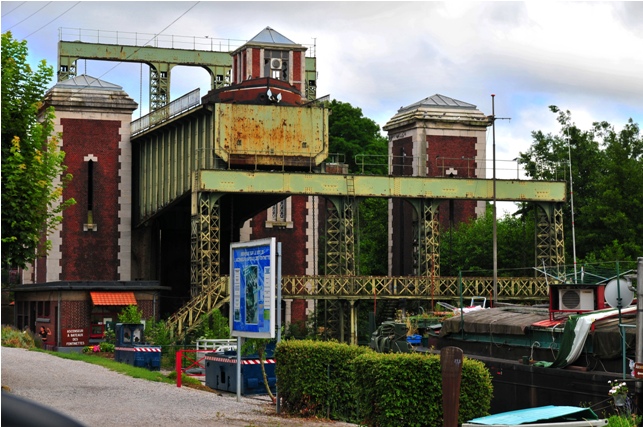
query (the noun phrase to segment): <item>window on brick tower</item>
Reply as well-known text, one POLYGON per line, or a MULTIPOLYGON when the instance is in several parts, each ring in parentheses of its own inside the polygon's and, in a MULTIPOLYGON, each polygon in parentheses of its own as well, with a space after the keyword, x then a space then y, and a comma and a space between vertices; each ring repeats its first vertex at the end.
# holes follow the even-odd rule
POLYGON ((292 209, 291 202, 292 198, 288 197, 274 205, 268 209, 267 213, 266 228, 279 227, 292 228, 291 209, 292 209))
POLYGON ((289 80, 288 76, 289 72, 288 63, 289 51, 270 50, 264 50, 264 76, 273 78, 285 81, 289 80))
POLYGON ((287 208, 285 199, 272 207, 272 220, 276 222, 285 222, 286 220, 286 210, 287 208))
POLYGON ((87 212, 88 216, 87 221, 88 224, 93 224, 93 174, 94 176, 93 165, 94 164, 93 160, 89 160, 88 163, 87 186, 87 212))

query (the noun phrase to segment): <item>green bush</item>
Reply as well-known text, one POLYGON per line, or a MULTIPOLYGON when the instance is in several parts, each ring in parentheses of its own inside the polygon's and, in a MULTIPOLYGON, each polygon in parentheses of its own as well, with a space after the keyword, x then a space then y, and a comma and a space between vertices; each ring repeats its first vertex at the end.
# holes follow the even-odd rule
POLYGON ((230 335, 229 322, 228 318, 223 315, 219 309, 215 309, 209 313, 201 316, 201 323, 192 335, 199 339, 230 339, 230 335))
POLYGON ((624 415, 613 415, 608 418, 608 422, 607 427, 635 427, 640 426, 643 421, 643 417, 634 415, 628 417, 624 415))
POLYGON ((137 306, 129 305, 121 311, 118 315, 118 319, 119 323, 128 324, 140 324, 142 319, 142 311, 137 308, 137 306))
POLYGON ((170 336, 170 330, 167 326, 166 322, 160 319, 158 322, 151 318, 146 322, 145 335, 145 339, 146 343, 150 344, 164 347, 168 346, 172 343, 172 339, 170 336))
MULTIPOLYGON (((440 357, 436 355, 414 353, 408 354, 395 353, 383 354, 373 352, 361 356, 353 361, 356 383, 370 386, 357 388, 357 399, 359 407, 359 414, 366 424, 378 426, 426 426, 443 424, 441 372, 440 357)), ((492 393, 491 376, 481 362, 465 358, 463 362, 460 399, 459 423, 488 414, 491 402, 492 393)))
POLYGON ((111 353, 115 351, 115 345, 111 343, 106 342, 102 342, 99 344, 99 348, 101 352, 111 353))
POLYGON ((356 410, 354 391, 353 371, 350 361, 361 354, 372 351, 368 348, 330 342, 304 340, 284 340, 277 345, 275 353, 279 395, 283 400, 284 411, 294 414, 300 414, 306 416, 316 416, 347 421, 353 420, 356 410))
POLYGON ((104 333, 104 334, 103 338, 105 342, 113 344, 116 344, 116 338, 115 331, 112 329, 106 329, 104 333))
POLYGON ((83 347, 82 352, 85 353, 95 353, 97 352, 112 353, 115 351, 115 347, 113 344, 105 342, 101 342, 101 343, 94 345, 87 346, 83 347))
POLYGON ((11 326, 2 326, 1 340, 2 346, 20 348, 31 349, 37 347, 35 338, 33 334, 29 331, 20 331, 11 326))
MULTIPOLYGON (((443 424, 441 374, 440 358, 436 355, 414 353, 408 354, 382 354, 374 352, 368 348, 328 342, 288 340, 280 342, 276 349, 278 388, 285 412, 310 416, 317 416, 375 426, 430 426, 443 424)), ((459 423, 487 414, 491 405, 492 391, 491 376, 482 362, 465 358, 463 362, 460 401, 459 423)))

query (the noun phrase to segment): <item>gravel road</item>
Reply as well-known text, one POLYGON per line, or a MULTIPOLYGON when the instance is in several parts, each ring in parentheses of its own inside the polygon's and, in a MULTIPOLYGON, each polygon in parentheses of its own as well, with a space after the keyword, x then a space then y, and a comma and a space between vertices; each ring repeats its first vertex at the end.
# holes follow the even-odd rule
MULTIPOLYGON (((51 408, 78 421, 86 426, 112 427, 121 426, 138 427, 191 425, 206 426, 274 426, 287 427, 291 426, 334 427, 355 426, 347 423, 291 418, 276 415, 275 408, 266 397, 244 397, 238 402, 235 394, 217 394, 174 385, 135 379, 93 364, 63 359, 49 354, 13 348, 2 347, 0 351, 1 365, 1 377, 3 393, 7 392, 51 408)), ((2 404, 4 424, 6 406, 2 404)))

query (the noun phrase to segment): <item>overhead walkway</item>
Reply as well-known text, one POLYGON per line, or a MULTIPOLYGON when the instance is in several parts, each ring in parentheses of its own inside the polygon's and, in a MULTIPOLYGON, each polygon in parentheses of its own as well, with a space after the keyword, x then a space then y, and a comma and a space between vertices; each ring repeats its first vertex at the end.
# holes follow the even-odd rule
MULTIPOLYGON (((476 296, 492 297, 493 293, 493 280, 488 277, 464 277, 461 282, 457 277, 389 277, 367 276, 282 276, 282 298, 287 299, 337 300, 348 301, 350 305, 351 319, 356 319, 359 306, 355 304, 360 301, 394 300, 411 298, 424 301, 427 308, 440 302, 451 302, 458 306, 461 295, 465 302, 476 296)), ((171 336, 178 338, 199 326, 203 316, 229 302, 229 278, 223 275, 167 320, 171 336)), ((498 278, 498 298, 499 302, 514 303, 524 302, 537 303, 544 303, 548 301, 548 285, 545 279, 535 278, 498 278)), ((357 330, 357 322, 351 322, 350 329, 351 342, 356 342, 357 330)), ((373 305, 369 304, 367 308, 362 309, 371 310, 373 305)))

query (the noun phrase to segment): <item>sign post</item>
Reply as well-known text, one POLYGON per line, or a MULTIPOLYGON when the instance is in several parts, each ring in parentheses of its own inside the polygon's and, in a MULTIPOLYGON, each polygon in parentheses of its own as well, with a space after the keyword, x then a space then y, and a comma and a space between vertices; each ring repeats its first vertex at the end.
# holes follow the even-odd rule
POLYGON ((275 299, 276 260, 277 254, 276 237, 247 242, 233 243, 230 246, 230 309, 229 318, 231 335, 237 338, 237 400, 240 401, 241 387, 241 346, 243 337, 252 338, 275 338, 275 321, 278 314, 275 309, 275 299))

